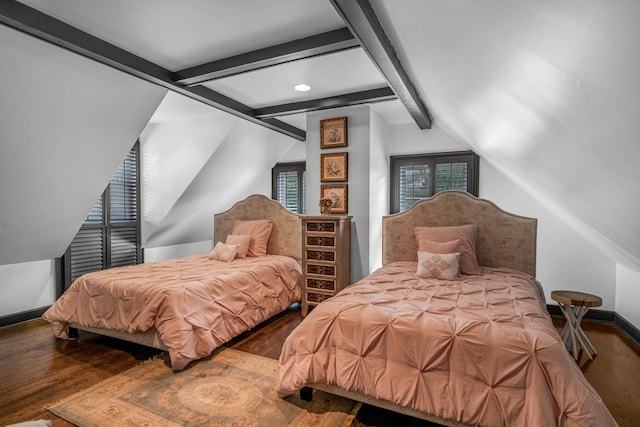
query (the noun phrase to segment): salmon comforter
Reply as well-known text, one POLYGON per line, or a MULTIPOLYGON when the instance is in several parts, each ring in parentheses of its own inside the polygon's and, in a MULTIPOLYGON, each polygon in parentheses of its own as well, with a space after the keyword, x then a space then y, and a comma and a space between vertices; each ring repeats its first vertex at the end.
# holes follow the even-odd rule
POLYGON ((565 347, 547 312, 541 285, 532 277, 516 270, 483 268, 479 276, 462 276, 453 281, 417 278, 416 262, 390 263, 316 307, 285 341, 280 359, 280 371, 276 391, 283 397, 314 383, 335 385, 343 389, 388 401, 442 418, 482 426, 612 426, 616 423, 565 347))
POLYGON ((109 329, 132 333, 156 329, 163 343, 167 347, 173 370, 183 369, 189 362, 206 356, 225 342, 287 308, 291 304, 300 300, 300 286, 301 268, 293 258, 275 255, 252 258, 236 259, 229 263, 210 259, 206 254, 117 268, 86 274, 74 281, 67 291, 44 313, 43 318, 52 322, 55 336, 67 339, 67 324, 73 322, 84 326, 109 329))

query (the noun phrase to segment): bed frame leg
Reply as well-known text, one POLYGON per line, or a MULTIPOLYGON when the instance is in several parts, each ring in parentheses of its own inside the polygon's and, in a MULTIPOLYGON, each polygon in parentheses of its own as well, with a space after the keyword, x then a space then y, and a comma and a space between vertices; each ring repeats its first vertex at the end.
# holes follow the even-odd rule
POLYGON ((308 402, 312 400, 313 389, 310 387, 304 387, 299 391, 300 395, 300 398, 303 400, 308 402))
POLYGON ((78 329, 76 328, 69 327, 68 330, 68 340, 77 340, 79 337, 78 329))

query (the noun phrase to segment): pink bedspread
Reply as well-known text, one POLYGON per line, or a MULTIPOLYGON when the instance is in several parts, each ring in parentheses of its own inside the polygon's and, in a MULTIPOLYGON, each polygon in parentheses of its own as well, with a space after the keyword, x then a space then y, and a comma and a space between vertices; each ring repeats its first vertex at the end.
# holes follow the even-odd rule
POLYGON ((483 268, 482 276, 464 276, 456 281, 417 278, 415 262, 396 262, 386 266, 316 307, 286 340, 280 359, 280 374, 276 389, 280 397, 292 394, 304 386, 315 383, 328 384, 415 409, 442 418, 483 426, 611 426, 616 424, 601 399, 586 379, 565 348, 547 312, 541 287, 532 277, 514 270, 483 268))
POLYGON ((53 323, 54 333, 58 338, 67 338, 66 325, 72 322, 91 327, 112 329, 131 333, 155 328, 169 352, 173 370, 183 369, 189 362, 206 356, 225 342, 285 309, 292 303, 300 300, 300 286, 301 268, 295 260, 289 257, 272 255, 256 258, 237 259, 230 263, 208 259, 208 253, 165 261, 111 269, 87 274, 77 279, 64 294, 44 313, 43 318, 53 323))

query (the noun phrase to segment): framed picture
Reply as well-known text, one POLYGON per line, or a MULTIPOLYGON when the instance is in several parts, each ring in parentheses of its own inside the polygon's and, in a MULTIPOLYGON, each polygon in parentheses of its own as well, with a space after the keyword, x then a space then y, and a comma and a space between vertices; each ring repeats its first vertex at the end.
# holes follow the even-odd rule
POLYGON ((330 210, 330 213, 346 214, 348 211, 348 191, 347 184, 336 184, 334 185, 321 185, 321 193, 320 195, 321 199, 330 199, 332 202, 330 210))
POLYGON ((320 149, 325 148, 342 147, 347 146, 347 117, 336 118, 323 120, 320 121, 320 149))
POLYGON ((342 182, 348 180, 348 152, 341 152, 339 153, 329 153, 321 154, 321 160, 320 164, 321 168, 321 176, 320 178, 321 182, 342 182))

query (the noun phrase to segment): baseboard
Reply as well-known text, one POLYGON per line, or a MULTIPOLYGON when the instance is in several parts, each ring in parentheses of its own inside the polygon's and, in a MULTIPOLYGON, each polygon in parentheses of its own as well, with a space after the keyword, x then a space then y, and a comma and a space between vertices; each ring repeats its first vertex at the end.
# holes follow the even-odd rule
POLYGON ((0 327, 6 326, 41 317, 42 315, 49 307, 48 306, 22 312, 0 317, 0 327))
MULTIPOLYGON (((615 312, 605 310, 591 309, 585 314, 584 319, 594 320, 601 321, 614 322, 614 316, 615 312)), ((556 316, 563 317, 563 315, 558 304, 547 304, 547 310, 552 316, 556 316)))
POLYGON ((627 335, 635 342, 640 345, 640 330, 617 313, 614 313, 614 322, 617 327, 627 335))

